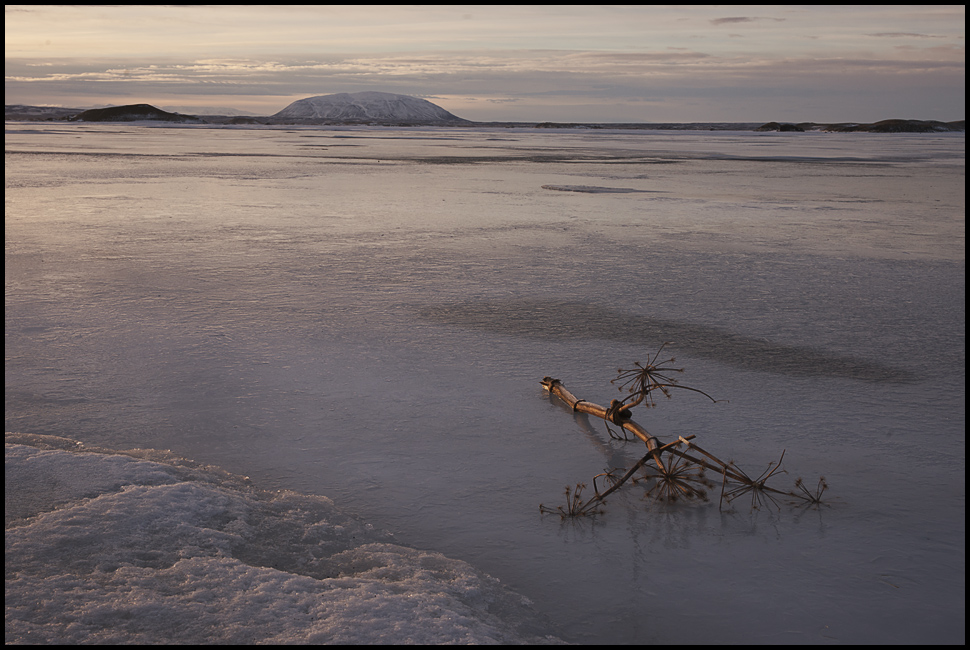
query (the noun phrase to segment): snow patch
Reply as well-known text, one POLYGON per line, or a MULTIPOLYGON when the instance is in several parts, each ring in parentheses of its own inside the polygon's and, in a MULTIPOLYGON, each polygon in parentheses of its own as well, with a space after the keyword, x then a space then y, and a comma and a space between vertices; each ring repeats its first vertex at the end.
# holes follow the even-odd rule
POLYGON ((334 643, 500 644, 560 642, 541 634, 526 600, 464 562, 391 543, 390 536, 342 512, 327 497, 257 490, 243 478, 153 450, 87 450, 73 440, 8 433, 5 458, 6 506, 6 643, 72 644, 77 643, 334 643))

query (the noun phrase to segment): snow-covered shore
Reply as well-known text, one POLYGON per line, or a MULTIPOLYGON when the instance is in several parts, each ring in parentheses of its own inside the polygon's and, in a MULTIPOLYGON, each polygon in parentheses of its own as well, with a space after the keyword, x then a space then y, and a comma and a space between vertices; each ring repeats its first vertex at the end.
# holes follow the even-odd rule
POLYGON ((537 643, 558 641, 543 635, 525 600, 464 562, 395 544, 390 536, 341 512, 329 498, 286 492, 265 492, 240 477, 156 450, 117 451, 86 447, 68 438, 7 433, 5 461, 6 580, 6 643, 309 643, 364 644, 537 643))

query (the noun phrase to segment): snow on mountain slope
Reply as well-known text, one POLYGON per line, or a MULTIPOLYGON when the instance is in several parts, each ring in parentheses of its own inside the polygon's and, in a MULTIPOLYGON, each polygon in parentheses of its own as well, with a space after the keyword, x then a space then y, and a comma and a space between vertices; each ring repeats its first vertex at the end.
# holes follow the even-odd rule
POLYGON ((341 93, 307 98, 294 102, 273 116, 274 118, 291 119, 314 119, 340 121, 369 121, 376 120, 404 122, 445 122, 452 123, 465 121, 429 101, 405 95, 380 92, 360 92, 356 93, 341 93))

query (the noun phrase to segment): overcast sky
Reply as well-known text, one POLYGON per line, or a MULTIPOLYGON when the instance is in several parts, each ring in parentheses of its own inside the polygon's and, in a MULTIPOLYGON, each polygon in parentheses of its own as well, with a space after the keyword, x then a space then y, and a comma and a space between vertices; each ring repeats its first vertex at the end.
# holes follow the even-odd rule
POLYGON ((274 114, 296 99, 334 93, 373 90, 423 97, 464 118, 479 121, 668 122, 873 121, 889 118, 955 120, 965 118, 965 6, 767 6, 763 5, 677 6, 317 6, 7 6, 5 14, 5 103, 83 107, 143 103, 186 112, 226 106, 262 115, 274 114))

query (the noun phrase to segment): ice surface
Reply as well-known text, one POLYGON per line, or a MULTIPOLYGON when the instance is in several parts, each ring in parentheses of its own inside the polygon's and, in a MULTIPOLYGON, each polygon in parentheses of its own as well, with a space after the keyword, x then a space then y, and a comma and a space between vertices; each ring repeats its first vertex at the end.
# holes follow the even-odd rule
MULTIPOLYGON (((963 134, 688 133, 493 129, 150 128, 133 126, 8 124, 6 143, 6 429, 78 439, 87 447, 161 449, 250 478, 258 488, 326 496, 407 546, 466 562, 531 600, 560 638, 578 643, 963 642, 965 631, 965 142, 963 134), (693 433, 701 445, 757 474, 786 450, 781 486, 825 475, 834 499, 824 508, 719 512, 717 502, 664 509, 628 491, 595 520, 567 523, 538 515, 538 503, 561 504, 563 487, 639 458, 638 447, 610 440, 602 427, 548 401, 538 380, 554 375, 579 397, 603 404, 616 395, 609 379, 668 340, 687 383, 713 394, 718 404, 680 394, 636 418, 661 440, 693 433)), ((170 542, 208 551, 183 561, 221 563, 225 577, 273 570, 272 560, 220 555, 243 533, 204 521, 206 502, 235 511, 268 507, 272 500, 245 501, 255 487, 184 478, 170 459, 105 454, 97 472, 74 471, 54 458, 11 511, 23 527, 75 513, 80 523, 128 494, 196 493, 199 502, 163 516, 190 522, 170 542)), ((160 571, 119 547, 78 563, 126 558, 114 572, 160 571)), ((46 558, 42 534, 17 551, 46 558)), ((431 582, 411 587, 421 603, 438 597, 431 582)), ((494 623, 472 603, 469 628, 494 623)), ((313 578, 285 568, 268 582, 313 578)), ((280 556, 293 559, 314 546, 296 543, 280 556)), ((93 549, 105 536, 76 525, 93 549)), ((526 634, 510 613, 498 613, 514 633, 526 634)), ((232 597, 212 586, 220 610, 232 597)))

